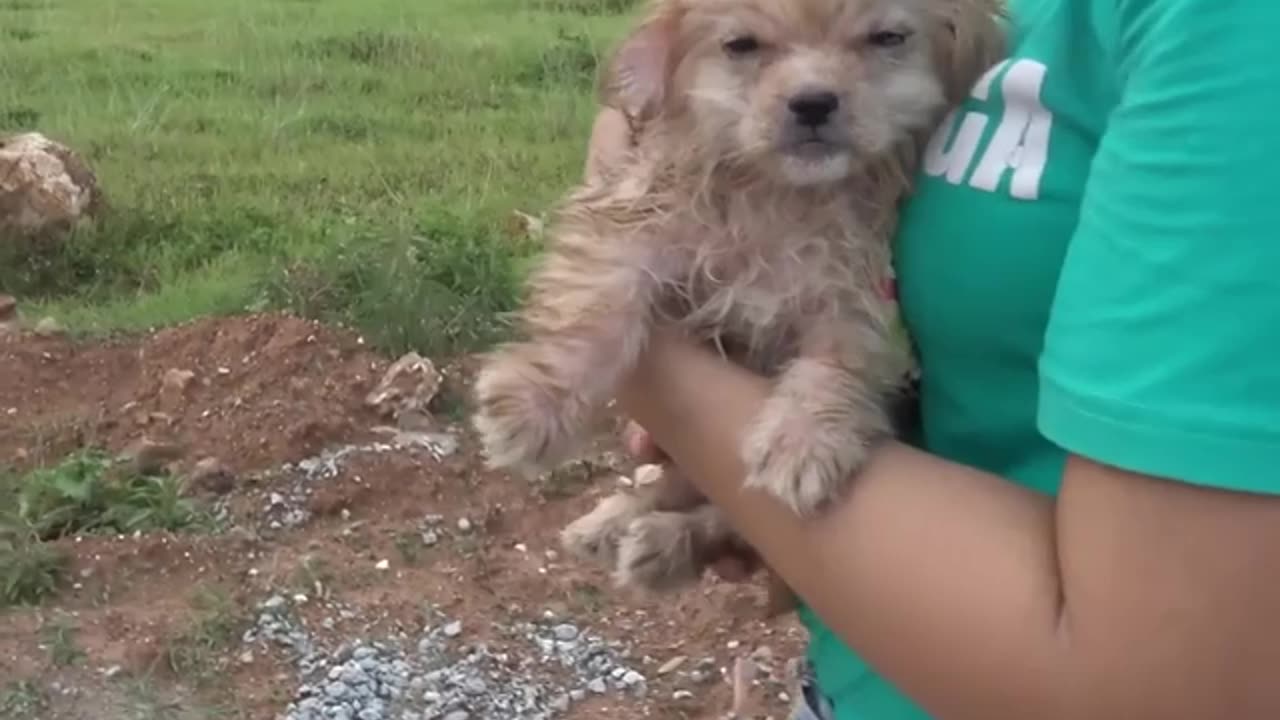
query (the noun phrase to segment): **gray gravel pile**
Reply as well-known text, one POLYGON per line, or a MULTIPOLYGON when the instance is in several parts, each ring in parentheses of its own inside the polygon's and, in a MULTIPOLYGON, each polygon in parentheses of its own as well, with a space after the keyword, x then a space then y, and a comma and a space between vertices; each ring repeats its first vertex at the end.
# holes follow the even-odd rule
POLYGON ((288 601, 282 596, 276 595, 261 603, 258 607, 259 614, 254 625, 245 631, 242 640, 247 645, 257 644, 275 646, 288 652, 291 657, 300 662, 314 653, 311 637, 300 625, 293 614, 288 601))
POLYGON ((273 530, 298 527, 310 520, 310 513, 306 508, 308 500, 319 484, 338 477, 348 458, 361 455, 373 455, 391 452, 423 451, 437 461, 457 452, 458 442, 456 436, 446 433, 411 432, 389 429, 390 441, 341 446, 325 450, 316 456, 282 466, 277 473, 291 480, 288 487, 269 494, 263 513, 267 525, 273 530))
POLYGON ((284 715, 284 720, 552 720, 589 696, 622 692, 641 697, 647 690, 647 678, 627 664, 628 650, 621 642, 604 640, 571 624, 550 619, 495 627, 499 647, 469 642, 461 622, 440 617, 414 641, 406 637, 380 642, 356 642, 326 654, 310 651, 309 644, 296 642, 299 631, 273 615, 267 623, 277 644, 294 650, 302 683, 284 715))

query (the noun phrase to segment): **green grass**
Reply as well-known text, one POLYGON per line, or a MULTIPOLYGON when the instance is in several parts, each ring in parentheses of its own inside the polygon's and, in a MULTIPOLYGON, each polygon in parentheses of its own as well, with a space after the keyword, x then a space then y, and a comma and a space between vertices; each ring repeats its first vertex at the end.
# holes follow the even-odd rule
POLYGON ((194 502, 183 496, 181 479, 170 475, 141 475, 130 472, 126 465, 94 447, 72 453, 55 466, 37 469, 6 484, 8 491, 0 487, 0 504, 13 510, 13 522, 19 523, 40 540, 50 540, 79 533, 94 532, 123 533, 158 530, 175 531, 208 524, 212 521, 194 502))
POLYGON ((48 698, 36 682, 29 680, 8 682, 0 691, 0 718, 7 720, 36 720, 41 717, 48 704, 48 698))
POLYGON ((138 475, 127 471, 127 465, 92 447, 73 453, 54 466, 38 468, 22 475, 0 471, 0 607, 37 604, 58 592, 66 566, 66 553, 48 543, 68 535, 99 532, 121 533, 162 530, 175 531, 213 527, 213 520, 206 512, 182 494, 181 479, 167 475, 138 475))
POLYGON ((11 606, 34 605, 56 595, 62 583, 68 560, 65 552, 36 539, 29 534, 4 532, 0 528, 0 609, 11 606))
POLYGON ((41 629, 41 644, 48 650, 50 662, 57 667, 66 667, 74 665, 85 659, 85 655, 75 640, 79 630, 64 618, 45 622, 41 629))
POLYGON ((79 232, 58 251, 0 260, 0 289, 23 298, 31 316, 52 314, 75 332, 99 333, 168 324, 207 314, 281 307, 354 324, 383 349, 446 352, 483 346, 502 330, 498 315, 517 301, 520 273, 537 246, 509 229, 513 211, 543 212, 579 174, 594 103, 592 91, 599 56, 615 41, 635 0, 229 0, 0 0, 0 131, 38 129, 85 153, 107 194, 110 209, 96 227, 79 232))
POLYGON ((170 669, 178 676, 190 682, 203 683, 215 677, 220 668, 219 661, 239 638, 246 622, 243 609, 237 605, 222 587, 204 587, 195 592, 191 601, 194 615, 189 624, 181 634, 169 642, 165 654, 170 669))

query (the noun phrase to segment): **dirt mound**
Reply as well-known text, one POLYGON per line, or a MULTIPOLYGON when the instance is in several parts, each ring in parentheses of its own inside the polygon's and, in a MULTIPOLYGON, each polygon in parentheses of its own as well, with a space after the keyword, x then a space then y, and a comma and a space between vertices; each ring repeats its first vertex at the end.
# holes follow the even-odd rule
POLYGON ((31 335, 0 340, 0 411, 7 421, 0 427, 0 445, 19 466, 56 460, 68 447, 90 442, 119 452, 141 437, 180 445, 187 459, 216 456, 237 472, 300 459, 372 425, 374 419, 361 400, 388 363, 365 349, 356 336, 287 315, 261 315, 228 319, 207 319, 157 332, 142 338, 94 344, 31 335))
MULTIPOLYGON (((735 657, 756 651, 771 674, 756 687, 761 717, 785 715, 783 660, 800 652, 800 634, 790 622, 760 623, 758 590, 714 583, 660 599, 619 594, 599 571, 560 558, 557 530, 617 487, 618 468, 602 462, 538 488, 485 470, 457 409, 446 405, 466 389, 465 363, 440 364, 445 386, 427 417, 394 431, 365 401, 394 360, 372 353, 354 334, 282 314, 204 320, 146 335, 100 343, 29 335, 0 337, 0 458, 21 470, 58 462, 68 451, 91 444, 119 453, 143 439, 180 448, 176 470, 184 474, 205 458, 217 458, 232 479, 223 497, 200 497, 221 520, 218 531, 70 537, 55 542, 72 557, 58 598, 35 610, 0 610, 0 677, 21 681, 7 688, 0 680, 0 705, 23 697, 41 708, 32 719, 148 717, 135 710, 140 697, 161 707, 214 708, 230 717, 270 720, 326 697, 319 690, 348 693, 352 717, 402 718, 380 698, 354 699, 359 687, 325 688, 324 672, 356 674, 350 645, 363 643, 369 656, 396 657, 394 667, 417 667, 416 650, 447 616, 462 629, 445 650, 488 662, 511 661, 499 676, 561 683, 547 701, 569 707, 565 718, 715 718, 730 706, 726 676, 735 657), (556 644, 566 625, 616 654, 612 677, 594 665, 600 653, 556 644), (560 649, 548 657, 537 655, 546 642, 560 649)), ((408 678, 401 703, 425 702, 422 680, 408 678)), ((500 720, 498 711, 473 710, 471 720, 500 720)), ((434 717, 410 708, 402 717, 434 717)))

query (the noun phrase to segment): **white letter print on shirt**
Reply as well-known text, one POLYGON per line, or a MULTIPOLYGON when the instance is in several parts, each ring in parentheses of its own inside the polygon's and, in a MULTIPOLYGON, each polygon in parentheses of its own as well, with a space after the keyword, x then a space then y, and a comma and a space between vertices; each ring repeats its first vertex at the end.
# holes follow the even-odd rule
MULTIPOLYGON (((1041 105, 1040 95, 1047 69, 1042 63, 1025 58, 1004 61, 989 69, 974 86, 971 95, 975 100, 986 101, 995 78, 1001 74, 1002 117, 968 182, 971 187, 989 192, 995 191, 1006 172, 1012 171, 1009 187, 1011 197, 1034 201, 1039 195, 1040 184, 1046 164, 1053 115, 1041 105)), ((948 149, 947 141, 956 127, 957 111, 952 111, 937 130, 927 148, 923 162, 925 173, 943 177, 952 185, 962 182, 972 163, 989 120, 985 114, 971 111, 965 114, 948 149)))

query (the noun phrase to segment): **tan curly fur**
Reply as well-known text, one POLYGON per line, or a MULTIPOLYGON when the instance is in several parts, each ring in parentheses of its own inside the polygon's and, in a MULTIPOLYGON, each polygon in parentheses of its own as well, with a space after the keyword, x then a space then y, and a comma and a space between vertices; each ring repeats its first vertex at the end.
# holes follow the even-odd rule
MULTIPOLYGON (((570 458, 641 353, 655 322, 673 323, 749 367, 774 378, 774 390, 741 447, 747 485, 770 492, 798 514, 813 514, 839 495, 874 443, 892 434, 886 402, 904 367, 892 337, 893 306, 882 295, 890 260, 888 243, 920 149, 942 116, 1004 52, 996 0, 658 0, 616 52, 603 77, 603 102, 624 112, 634 135, 630 151, 590 166, 589 178, 567 196, 550 228, 548 252, 529 280, 527 300, 518 315, 522 338, 494 349, 477 377, 475 423, 491 465, 537 476, 570 458), (815 96, 825 109, 813 120, 815 96)), ((720 514, 669 467, 656 487, 613 497, 565 529, 562 540, 572 552, 608 562, 621 584, 661 590, 696 580, 715 549, 738 541, 720 514)))

